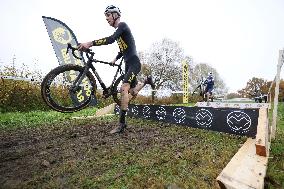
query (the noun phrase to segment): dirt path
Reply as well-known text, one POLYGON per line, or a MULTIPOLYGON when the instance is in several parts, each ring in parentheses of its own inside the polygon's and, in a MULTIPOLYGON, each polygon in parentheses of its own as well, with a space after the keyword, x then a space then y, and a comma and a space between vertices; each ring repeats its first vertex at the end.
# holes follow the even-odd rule
MULTIPOLYGON (((163 128, 167 128, 168 124, 156 124, 155 127, 148 126, 140 127, 133 123, 129 125, 127 130, 124 134, 112 135, 108 133, 116 124, 116 122, 99 122, 94 123, 85 122, 81 123, 77 122, 63 123, 53 126, 5 131, 0 132, 0 188, 35 188, 47 186, 53 186, 61 188, 69 188, 69 186, 74 186, 79 187, 69 178, 73 178, 72 174, 95 178, 99 178, 109 170, 113 168, 113 161, 118 161, 121 166, 126 166, 136 164, 140 155, 151 150, 156 148, 161 150, 160 154, 154 154, 148 159, 138 161, 148 165, 154 162, 152 166, 159 166, 156 164, 164 164, 174 158, 178 159, 193 151, 186 151, 187 147, 194 146, 200 141, 202 137, 192 133, 192 131, 185 128, 174 130, 180 130, 177 134, 169 135, 169 131, 164 132, 163 128), (169 151, 171 157, 164 157, 165 161, 160 156, 169 151), (94 166, 91 170, 88 168, 94 166)), ((210 181, 208 175, 204 180, 209 184, 215 184, 216 173, 214 173, 210 181)), ((193 158, 199 154, 192 154, 192 165, 188 163, 188 166, 195 166, 200 162, 193 158)), ((219 162, 217 172, 221 170, 224 165, 231 158, 219 162)), ((123 171, 118 171, 112 178, 117 178, 121 176, 126 176, 123 171)), ((238 147, 238 142, 235 142, 235 152, 238 147)), ((102 183, 96 188, 100 188, 107 183, 102 183)), ((217 152, 217 156, 221 156, 221 152, 217 152)), ((87 182, 84 180, 81 184, 87 182)), ((234 155, 234 151, 230 154, 234 155)))

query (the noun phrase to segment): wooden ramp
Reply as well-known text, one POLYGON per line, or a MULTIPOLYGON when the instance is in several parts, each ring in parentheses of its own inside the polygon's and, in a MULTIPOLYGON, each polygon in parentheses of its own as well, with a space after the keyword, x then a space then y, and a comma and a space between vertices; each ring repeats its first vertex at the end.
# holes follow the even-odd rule
POLYGON ((74 119, 89 119, 105 116, 110 116, 114 115, 114 109, 116 104, 114 103, 112 104, 110 104, 110 105, 103 108, 97 110, 95 114, 96 115, 90 116, 85 116, 75 117, 71 117, 74 119))
POLYGON ((229 189, 264 189, 264 179, 266 175, 268 160, 270 144, 269 134, 268 113, 266 108, 260 108, 259 113, 258 123, 257 130, 257 134, 255 139, 249 138, 248 139, 218 176, 217 181, 222 189, 224 188, 229 189))
POLYGON ((256 145, 255 147, 256 140, 249 138, 245 143, 239 150, 220 174, 217 178, 218 183, 221 188, 232 189, 259 189, 264 188, 264 178, 266 174, 267 167, 268 161, 268 157, 260 156, 256 154, 256 145))

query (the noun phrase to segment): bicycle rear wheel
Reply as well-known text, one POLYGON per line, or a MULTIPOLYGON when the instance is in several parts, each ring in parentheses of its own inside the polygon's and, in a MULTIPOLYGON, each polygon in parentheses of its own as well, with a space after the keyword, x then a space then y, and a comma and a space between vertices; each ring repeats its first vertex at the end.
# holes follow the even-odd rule
POLYGON ((112 89, 112 95, 115 102, 120 106, 121 104, 121 87, 123 82, 124 76, 125 75, 121 75, 115 82, 112 89))
POLYGON ((45 77, 42 82, 41 87, 41 94, 44 100, 48 106, 57 111, 62 112, 73 112, 78 111, 86 107, 91 101, 94 96, 96 89, 96 83, 95 79, 89 70, 84 77, 81 83, 75 88, 73 87, 73 83, 76 78, 84 72, 84 68, 80 66, 71 64, 66 64, 68 65, 63 65, 56 68, 49 72, 45 77))
MULTIPOLYGON (((124 77, 124 75, 121 75, 115 82, 112 89, 112 95, 115 102, 120 106, 121 104, 121 87, 123 83, 124 77)), ((129 101, 129 103, 134 101, 136 97, 137 96, 132 96, 132 97, 129 101)))

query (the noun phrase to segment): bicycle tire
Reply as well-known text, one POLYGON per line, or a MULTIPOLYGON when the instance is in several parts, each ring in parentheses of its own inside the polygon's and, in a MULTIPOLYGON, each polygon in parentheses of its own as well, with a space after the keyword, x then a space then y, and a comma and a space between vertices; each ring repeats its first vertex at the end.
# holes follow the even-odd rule
POLYGON ((115 82, 112 88, 112 93, 113 99, 120 107, 121 103, 121 94, 120 96, 121 92, 121 85, 123 81, 124 77, 124 75, 121 75, 115 82))
MULTIPOLYGON (((112 93, 113 99, 120 107, 121 103, 121 86, 123 82, 124 78, 124 75, 121 75, 115 82, 112 88, 112 93)), ((136 98, 137 94, 136 96, 131 96, 133 97, 129 100, 128 105, 131 101, 132 103, 136 98)))
POLYGON ((63 65, 55 68, 48 73, 43 80, 41 84, 41 94, 45 103, 54 110, 65 113, 78 111, 88 106, 94 96, 96 89, 96 81, 93 75, 88 71, 85 77, 83 78, 82 83, 76 91, 72 91, 70 86, 72 86, 72 82, 78 75, 84 71, 84 69, 82 66, 71 64, 66 64, 68 65, 63 65))

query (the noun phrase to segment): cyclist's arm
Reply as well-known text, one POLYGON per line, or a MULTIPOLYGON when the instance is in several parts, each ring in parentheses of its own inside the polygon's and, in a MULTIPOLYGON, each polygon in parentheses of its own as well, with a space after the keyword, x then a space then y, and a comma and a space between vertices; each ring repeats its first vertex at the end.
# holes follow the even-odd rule
POLYGON ((117 55, 111 63, 114 64, 115 64, 116 61, 122 57, 122 53, 120 52, 119 51, 117 55))
POLYGON ((120 58, 124 55, 120 52, 119 51, 116 57, 116 60, 120 59, 120 58))
POLYGON ((114 33, 114 34, 108 37, 103 38, 98 40, 94 40, 92 45, 94 46, 98 46, 111 44, 115 42, 119 37, 122 33, 125 28, 126 24, 125 26, 125 23, 120 23, 118 26, 117 30, 114 33))

